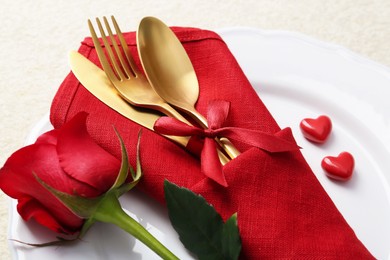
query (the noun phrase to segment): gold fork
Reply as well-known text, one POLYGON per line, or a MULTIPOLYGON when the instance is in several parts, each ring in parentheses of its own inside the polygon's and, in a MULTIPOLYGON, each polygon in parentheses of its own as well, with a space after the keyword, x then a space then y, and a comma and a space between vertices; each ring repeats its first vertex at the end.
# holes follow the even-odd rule
MULTIPOLYGON (((114 36, 106 17, 102 17, 111 42, 109 42, 100 20, 97 17, 96 20, 107 55, 105 54, 91 21, 88 20, 89 29, 94 43, 95 48, 104 71, 122 98, 134 106, 152 109, 191 125, 188 121, 156 93, 146 78, 139 70, 128 48, 127 44, 115 19, 114 16, 111 16, 112 22, 114 26, 116 34, 120 44, 121 48, 119 48, 117 41, 114 36)), ((230 160, 219 150, 217 151, 222 164, 225 164, 230 160)))
POLYGON ((112 17, 112 21, 118 38, 120 43, 121 49, 120 49, 111 29, 106 17, 103 17, 104 23, 110 39, 109 42, 100 20, 96 17, 96 21, 108 56, 106 56, 90 20, 88 20, 89 27, 94 44, 100 61, 104 71, 119 93, 126 101, 135 106, 147 108, 159 111, 164 114, 175 118, 189 124, 187 120, 157 94, 151 86, 144 75, 139 71, 129 50, 126 42, 113 15, 112 17), (110 42, 112 44, 113 48, 111 47, 110 42))

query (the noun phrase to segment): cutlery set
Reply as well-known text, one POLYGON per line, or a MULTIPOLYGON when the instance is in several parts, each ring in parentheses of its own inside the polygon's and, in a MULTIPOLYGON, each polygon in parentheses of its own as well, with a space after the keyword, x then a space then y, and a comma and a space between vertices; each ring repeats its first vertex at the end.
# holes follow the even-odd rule
MULTIPOLYGON (((114 17, 112 16, 112 23, 115 30, 115 36, 107 19, 103 17, 104 28, 98 17, 96 21, 101 37, 100 41, 90 19, 88 23, 93 42, 103 71, 82 55, 75 51, 70 52, 70 65, 73 73, 83 86, 97 98, 105 104, 127 118, 153 131, 154 124, 163 114, 190 125, 192 124, 181 113, 189 117, 202 128, 207 128, 207 120, 194 108, 199 96, 199 84, 192 64, 183 46, 171 29, 155 17, 146 17, 141 20, 137 33, 137 49, 146 77, 142 74, 134 60, 126 42, 114 17)), ((240 153, 229 140, 223 137, 219 137, 215 139, 219 146, 218 155, 221 163, 225 164, 239 155, 240 153)), ((190 137, 165 136, 184 147, 188 144, 190 137)))

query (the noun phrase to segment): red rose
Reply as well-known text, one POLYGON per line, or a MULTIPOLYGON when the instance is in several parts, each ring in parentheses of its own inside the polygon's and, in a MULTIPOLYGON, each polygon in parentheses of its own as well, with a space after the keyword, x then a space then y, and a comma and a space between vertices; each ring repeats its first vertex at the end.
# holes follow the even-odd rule
POLYGON ((95 197, 107 191, 114 182, 120 168, 120 161, 97 144, 89 135, 86 128, 87 113, 80 113, 61 128, 50 131, 40 136, 34 144, 25 147, 17 151, 8 159, 0 170, 0 188, 8 195, 18 200, 17 210, 24 220, 34 219, 39 223, 57 232, 69 234, 79 231, 85 221, 73 213, 51 193, 36 180, 34 173, 44 182, 59 191, 88 198, 95 197))

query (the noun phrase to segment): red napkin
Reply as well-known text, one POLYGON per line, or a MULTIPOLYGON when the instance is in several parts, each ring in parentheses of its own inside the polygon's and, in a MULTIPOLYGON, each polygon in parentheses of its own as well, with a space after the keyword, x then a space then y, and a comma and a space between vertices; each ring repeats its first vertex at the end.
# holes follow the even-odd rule
MULTIPOLYGON (((141 157, 144 176, 138 187, 160 202, 164 203, 163 183, 165 179, 188 188, 204 196, 226 220, 236 211, 243 245, 241 259, 369 259, 373 258, 348 225, 312 172, 300 152, 269 153, 239 142, 233 143, 243 153, 224 167, 224 172, 228 187, 222 187, 201 173, 199 159, 187 152, 181 147, 151 131, 144 129, 141 142, 141 157)), ((199 29, 174 27, 173 29, 182 42, 192 61, 197 74, 200 86, 200 95, 197 105, 198 110, 205 116, 208 102, 212 100, 225 100, 230 102, 231 106, 225 125, 263 131, 272 134, 281 130, 252 87, 223 40, 213 32, 199 29)), ((51 111, 51 121, 55 128, 60 127, 78 112, 85 111, 90 114, 87 122, 88 130, 92 136, 108 150, 120 158, 119 143, 112 126, 116 127, 126 143, 130 158, 135 158, 137 135, 141 126, 123 117, 102 103, 86 90, 77 80, 71 72, 60 87, 53 101, 51 111)), ((86 38, 78 51, 97 65, 99 62, 91 38, 86 38)), ((125 37, 138 64, 140 65, 136 49, 135 33, 126 33, 125 37)), ((281 131, 284 138, 294 141, 291 131, 281 131)))

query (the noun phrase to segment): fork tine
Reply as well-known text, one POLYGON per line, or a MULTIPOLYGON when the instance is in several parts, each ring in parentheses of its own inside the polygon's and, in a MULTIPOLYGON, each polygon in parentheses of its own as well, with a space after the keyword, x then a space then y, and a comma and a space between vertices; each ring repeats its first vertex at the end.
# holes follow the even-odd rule
POLYGON ((109 78, 118 80, 118 78, 112 69, 110 64, 101 46, 97 35, 95 31, 91 21, 88 18, 88 23, 90 32, 92 37, 93 42, 100 61, 103 68, 103 69, 109 78))
MULTIPOLYGON (((117 58, 118 56, 119 61, 122 66, 121 68, 124 73, 126 77, 126 78, 130 78, 131 76, 135 76, 131 68, 128 63, 123 56, 125 55, 124 53, 123 55, 120 49, 119 49, 117 41, 113 35, 113 34, 107 19, 106 17, 103 17, 104 22, 108 33, 115 51, 117 58)), ((123 53, 126 51, 124 50, 123 50, 123 53)))
POLYGON ((132 70, 134 74, 134 76, 138 76, 136 75, 139 74, 139 71, 131 54, 128 48, 128 46, 118 25, 114 16, 111 16, 111 19, 115 29, 117 35, 122 47, 123 51, 132 70))
POLYGON ((124 80, 126 77, 123 72, 123 71, 117 61, 110 44, 104 30, 102 25, 99 19, 97 17, 96 20, 104 45, 110 59, 112 66, 115 70, 117 77, 118 75, 119 80, 124 80))

